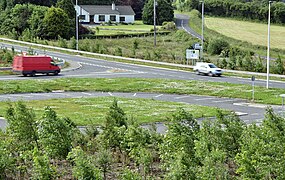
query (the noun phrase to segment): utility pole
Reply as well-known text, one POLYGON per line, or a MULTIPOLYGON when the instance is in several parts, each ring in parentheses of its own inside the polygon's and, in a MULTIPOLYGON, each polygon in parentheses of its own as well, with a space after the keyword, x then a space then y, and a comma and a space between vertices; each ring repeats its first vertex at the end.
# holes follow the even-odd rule
POLYGON ((269 76, 270 70, 269 72, 270 66, 270 22, 271 16, 270 18, 271 14, 270 12, 271 6, 271 2, 273 1, 269 1, 269 5, 268 20, 268 40, 267 55, 267 78, 266 87, 268 90, 269 86, 269 76))
POLYGON ((203 59, 203 55, 204 43, 204 0, 202 2, 202 28, 201 43, 201 59, 203 59))
MULTIPOLYGON (((76 49, 78 52, 78 40, 79 36, 78 27, 78 16, 77 9, 76 11, 76 49)), ((79 7, 77 7, 78 3, 78 0, 76 0, 76 9, 79 7)))
POLYGON ((156 4, 157 6, 156 0, 154 0, 154 47, 156 47, 156 4))

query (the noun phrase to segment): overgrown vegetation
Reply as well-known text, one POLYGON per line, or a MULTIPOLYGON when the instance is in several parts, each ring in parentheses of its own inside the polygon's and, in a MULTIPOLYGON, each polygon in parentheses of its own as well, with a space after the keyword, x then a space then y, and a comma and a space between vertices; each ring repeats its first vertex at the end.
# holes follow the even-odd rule
POLYGON ((161 179, 211 179, 215 178, 226 179, 265 179, 270 176, 281 180, 285 177, 284 170, 284 137, 285 119, 274 113, 272 109, 267 109, 266 117, 260 126, 254 124, 246 126, 239 118, 233 115, 226 116, 217 110, 216 120, 205 120, 200 126, 191 114, 183 109, 179 109, 169 117, 168 131, 164 135, 156 133, 155 128, 145 129, 140 127, 135 123, 134 118, 129 118, 115 99, 106 115, 105 122, 100 131, 95 127, 91 125, 86 128, 85 133, 80 132, 67 118, 59 118, 54 110, 49 107, 45 108, 45 113, 40 117, 34 116, 34 110, 29 108, 22 102, 11 104, 7 110, 6 115, 9 125, 5 132, 0 132, 0 178, 5 179, 73 179, 147 179, 152 178, 161 179))

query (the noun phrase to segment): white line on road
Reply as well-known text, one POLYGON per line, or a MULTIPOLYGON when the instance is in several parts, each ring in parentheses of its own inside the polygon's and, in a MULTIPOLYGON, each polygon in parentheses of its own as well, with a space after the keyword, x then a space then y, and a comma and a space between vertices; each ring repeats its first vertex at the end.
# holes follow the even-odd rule
POLYGON ((213 101, 211 102, 217 103, 221 102, 225 102, 236 101, 233 99, 227 99, 229 100, 225 100, 213 101))
POLYGON ((111 96, 112 96, 114 95, 110 92, 107 93, 111 96))
POLYGON ((136 93, 132 96, 136 96, 138 94, 136 93))
POLYGON ((159 95, 153 97, 157 98, 163 96, 163 94, 159 94, 159 95))
POLYGON ((196 99, 193 99, 197 101, 203 100, 207 100, 216 99, 218 98, 212 97, 208 98, 204 98, 196 99))
POLYGON ((178 97, 173 98, 175 99, 179 99, 188 98, 190 96, 180 96, 178 97))

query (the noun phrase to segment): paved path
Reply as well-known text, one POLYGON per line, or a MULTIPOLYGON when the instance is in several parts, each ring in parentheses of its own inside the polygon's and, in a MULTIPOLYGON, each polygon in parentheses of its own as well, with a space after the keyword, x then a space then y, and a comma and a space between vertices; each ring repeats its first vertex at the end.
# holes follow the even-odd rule
MULTIPOLYGON (((236 112, 245 123, 257 123, 257 124, 261 123, 264 117, 265 110, 267 106, 265 105, 255 104, 250 102, 246 100, 234 98, 222 98, 210 96, 190 95, 163 94, 157 93, 143 93, 139 92, 135 93, 108 92, 64 92, 56 91, 58 92, 46 93, 34 93, 14 94, 10 94, 0 95, 0 101, 17 101, 22 100, 26 101, 35 100, 43 100, 59 98, 80 98, 103 97, 114 97, 137 98, 142 98, 153 99, 163 101, 181 102, 182 103, 199 105, 206 106, 216 107, 229 110, 236 112)), ((160 123, 156 123, 157 127, 160 132, 166 131, 164 125, 160 123)), ((282 106, 272 106, 275 112, 282 113, 282 106)), ((3 129, 6 125, 5 121, 0 119, 0 125, 3 129)))

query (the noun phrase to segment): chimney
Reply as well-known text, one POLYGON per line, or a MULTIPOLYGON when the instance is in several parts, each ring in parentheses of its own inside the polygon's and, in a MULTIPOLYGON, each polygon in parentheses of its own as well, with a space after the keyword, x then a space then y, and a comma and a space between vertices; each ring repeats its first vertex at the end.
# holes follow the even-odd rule
POLYGON ((115 3, 113 1, 112 5, 112 9, 114 12, 115 8, 115 3))

